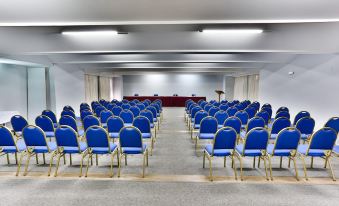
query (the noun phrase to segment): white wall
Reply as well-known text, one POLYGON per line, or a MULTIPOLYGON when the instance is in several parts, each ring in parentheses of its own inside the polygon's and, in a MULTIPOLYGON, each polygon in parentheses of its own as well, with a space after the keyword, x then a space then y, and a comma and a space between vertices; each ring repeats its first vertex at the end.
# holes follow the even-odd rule
POLYGON ((288 64, 276 66, 275 68, 268 66, 260 72, 259 95, 261 103, 271 103, 274 110, 281 106, 286 106, 290 109, 291 117, 294 118, 295 114, 301 110, 305 110, 309 111, 316 122, 316 128, 322 127, 327 120, 333 116, 339 116, 339 55, 299 55, 298 57, 288 64), (291 71, 296 73, 293 75, 287 75, 291 71))
POLYGON ((79 107, 82 102, 85 102, 85 90, 84 75, 84 71, 80 69, 76 68, 62 68, 58 66, 53 66, 50 70, 51 74, 52 72, 51 78, 53 78, 54 85, 55 99, 55 104, 57 117, 59 118, 63 108, 65 105, 69 105, 74 108, 77 115, 79 115, 79 107))
POLYGON ((28 79, 27 77, 28 85, 27 83, 28 89, 27 87, 28 95, 28 105, 27 103, 28 111, 28 121, 33 123, 34 122, 36 117, 40 115, 42 111, 46 109, 46 85, 45 68, 30 68, 26 71, 28 71, 28 79))
POLYGON ((4 64, 0 64, 0 111, 17 111, 23 116, 27 119, 27 67, 23 66, 4 64))
POLYGON ((209 100, 218 98, 214 90, 218 89, 223 90, 224 84, 224 75, 215 75, 193 74, 150 74, 148 75, 127 75, 123 76, 123 96, 133 96, 136 92, 141 96, 152 96, 156 93, 162 96, 171 96, 176 93, 180 96, 190 96, 195 93, 198 96, 205 96, 209 100))

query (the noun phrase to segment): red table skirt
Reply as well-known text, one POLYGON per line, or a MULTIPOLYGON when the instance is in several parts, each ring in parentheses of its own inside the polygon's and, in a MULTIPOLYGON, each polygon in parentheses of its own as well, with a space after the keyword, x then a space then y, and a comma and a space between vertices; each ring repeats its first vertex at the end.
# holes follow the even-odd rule
POLYGON ((129 100, 137 99, 140 101, 144 101, 142 100, 148 99, 151 101, 153 101, 157 99, 160 99, 162 102, 162 106, 167 107, 184 107, 185 105, 185 101, 189 99, 193 100, 193 101, 197 102, 202 99, 202 100, 206 100, 206 97, 195 97, 177 96, 124 96, 124 99, 129 100))

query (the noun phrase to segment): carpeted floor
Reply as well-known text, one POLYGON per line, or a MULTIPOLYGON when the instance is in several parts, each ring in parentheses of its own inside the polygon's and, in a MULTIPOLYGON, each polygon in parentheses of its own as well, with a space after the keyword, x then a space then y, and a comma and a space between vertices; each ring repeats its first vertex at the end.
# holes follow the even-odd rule
MULTIPOLYGON (((294 177, 294 168, 287 168, 287 160, 284 160, 283 169, 279 169, 279 158, 273 161, 275 181, 265 181, 265 171, 262 163, 260 168, 252 168, 252 159, 245 159, 245 181, 235 181, 229 159, 224 169, 222 159, 215 159, 213 163, 214 181, 210 182, 207 177, 209 170, 202 168, 202 157, 195 155, 193 142, 184 123, 183 114, 183 108, 165 108, 164 117, 153 154, 149 159, 149 166, 146 171, 146 176, 143 180, 141 176, 142 156, 134 156, 128 157, 128 166, 122 166, 121 179, 116 177, 117 167, 114 168, 115 175, 112 179, 108 177, 109 169, 109 156, 103 156, 99 158, 99 166, 90 166, 88 178, 78 178, 79 166, 79 157, 73 156, 73 166, 69 166, 68 159, 66 165, 61 164, 58 177, 47 177, 48 165, 36 165, 33 157, 29 167, 29 174, 23 178, 22 171, 19 177, 15 177, 16 165, 6 165, 6 158, 1 157, 0 178, 0 205, 26 205, 30 204, 41 205, 113 205, 117 204, 130 205, 231 205, 238 204, 245 205, 289 205, 293 204, 302 205, 336 205, 339 201, 339 184, 330 180, 328 170, 323 170, 323 160, 316 160, 314 165, 316 169, 309 169, 310 182, 304 180, 301 162, 298 160, 298 169, 301 181, 296 181, 294 177)), ((339 158, 335 158, 333 162, 335 173, 339 176, 339 158)), ((10 162, 15 163, 12 156, 10 162)), ((49 155, 46 159, 49 164, 49 155)), ((43 162, 41 156, 39 162, 43 162)))

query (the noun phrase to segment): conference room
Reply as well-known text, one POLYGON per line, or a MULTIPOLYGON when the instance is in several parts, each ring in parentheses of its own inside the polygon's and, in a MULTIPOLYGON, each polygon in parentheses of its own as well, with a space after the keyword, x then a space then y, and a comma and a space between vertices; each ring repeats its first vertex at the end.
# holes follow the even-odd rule
POLYGON ((243 1, 227 0, 213 1, 191 0, 172 1, 126 0, 57 0, 41 1, 5 0, 0 3, 0 205, 128 205, 295 205, 336 205, 339 200, 339 141, 337 137, 339 130, 339 83, 339 2, 327 0, 272 1, 262 0, 243 1))

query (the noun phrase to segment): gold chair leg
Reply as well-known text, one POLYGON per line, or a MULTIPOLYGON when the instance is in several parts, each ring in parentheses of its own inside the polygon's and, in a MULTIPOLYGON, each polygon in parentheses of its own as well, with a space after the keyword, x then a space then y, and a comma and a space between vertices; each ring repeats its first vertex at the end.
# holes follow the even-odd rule
MULTIPOLYGON (((269 180, 268 175, 266 162, 266 158, 267 157, 263 156, 264 166, 265 168, 266 180, 269 180)), ((260 157, 259 156, 259 158, 260 158, 260 157)))
POLYGON ((96 166, 98 166, 98 154, 96 154, 96 166))
POLYGON ((288 166, 289 169, 290 167, 291 157, 289 157, 288 166))
POLYGON ((208 156, 209 162, 209 173, 210 181, 213 181, 212 172, 212 157, 208 155, 207 158, 208 156))
POLYGON ((89 160, 92 159, 92 154, 90 153, 87 160, 87 165, 86 170, 85 177, 87 177, 89 165, 89 160))
MULTIPOLYGON (((120 155, 118 166, 118 177, 120 177, 121 167, 121 161, 123 154, 121 154, 120 155)), ((121 153, 121 151, 119 152, 121 153)))
POLYGON ((145 170, 145 158, 146 160, 145 155, 145 151, 143 154, 143 165, 142 178, 144 178, 145 170))
POLYGON ((69 154, 70 164, 71 166, 72 164, 72 154, 69 154))
POLYGON ((332 165, 330 159, 330 157, 327 157, 327 161, 331 172, 333 181, 336 181, 336 179, 335 175, 333 171, 332 165))
POLYGON ((242 158, 243 157, 239 156, 240 167, 241 181, 243 181, 243 165, 242 158))
POLYGON ((48 176, 50 176, 51 171, 54 158, 55 155, 57 154, 55 150, 51 155, 50 164, 49 165, 48 176))
POLYGON ((39 161, 38 154, 34 155, 36 156, 36 164, 39 164, 39 161))
POLYGON ((16 175, 17 177, 19 174, 22 162, 23 156, 25 156, 26 152, 27 151, 23 151, 20 156, 20 157, 17 170, 16 175))
POLYGON ((148 159, 149 154, 147 149, 146 156, 146 165, 148 168, 149 164, 149 160, 148 162, 149 157, 148 159))
POLYGON ((197 151, 198 145, 198 139, 200 138, 196 137, 195 142, 195 152, 197 157, 198 155, 197 151))
POLYGON ((55 177, 57 177, 58 169, 60 164, 60 160, 62 156, 65 156, 65 154, 59 154, 57 162, 55 171, 54 176, 55 177))
MULTIPOLYGON (((255 168, 256 158, 254 155, 253 160, 253 168, 255 168)), ((260 157, 259 158, 260 160, 260 157)))
POLYGON ((258 162, 258 166, 256 167, 260 168, 261 159, 259 157, 258 162))
POLYGON ((64 166, 66 163, 66 156, 64 154, 63 158, 64 162, 64 166))
POLYGON ((83 161, 86 155, 86 153, 83 153, 81 158, 80 167, 80 172, 79 177, 83 176, 82 175, 83 163, 83 161))
POLYGON ((32 154, 28 152, 28 156, 26 162, 25 168, 23 176, 25 176, 27 173, 28 166, 30 161, 30 157, 34 154, 32 154))
POLYGON ((6 154, 7 160, 7 164, 10 164, 9 154, 8 153, 6 154))
POLYGON ((15 152, 15 161, 17 165, 18 163, 17 152, 15 152))
POLYGON ((45 157, 45 153, 43 153, 43 164, 45 165, 46 164, 45 157))
POLYGON ((127 166, 127 154, 123 155, 125 156, 125 166, 127 166))
POLYGON ((311 161, 310 168, 313 168, 313 165, 314 157, 311 157, 311 161))
POLYGON ((282 163, 283 157, 281 155, 280 160, 280 170, 282 167, 282 163))
POLYGON ((224 158, 224 167, 226 167, 226 155, 224 158))
POLYGON ((292 160, 293 161, 295 170, 296 176, 297 181, 299 181, 299 179, 297 167, 296 160, 294 156, 292 160))
POLYGON ((203 168, 205 168, 205 163, 206 153, 204 149, 203 156, 203 168))
POLYGON ((305 178, 307 181, 308 179, 307 172, 305 160, 303 155, 300 156, 300 157, 302 161, 303 165, 304 172, 305 178))
POLYGON ((114 175, 113 168, 114 156, 116 153, 116 151, 114 151, 111 155, 111 166, 110 171, 111 169, 110 174, 111 172, 111 177, 112 179, 114 175))
POLYGON ((272 169, 271 156, 268 156, 269 165, 270 171, 270 175, 272 182, 273 180, 273 176, 272 172, 273 174, 272 169))
POLYGON ((234 155, 231 156, 232 160, 232 167, 234 171, 235 179, 236 181, 237 179, 237 174, 235 165, 234 156, 234 155))

